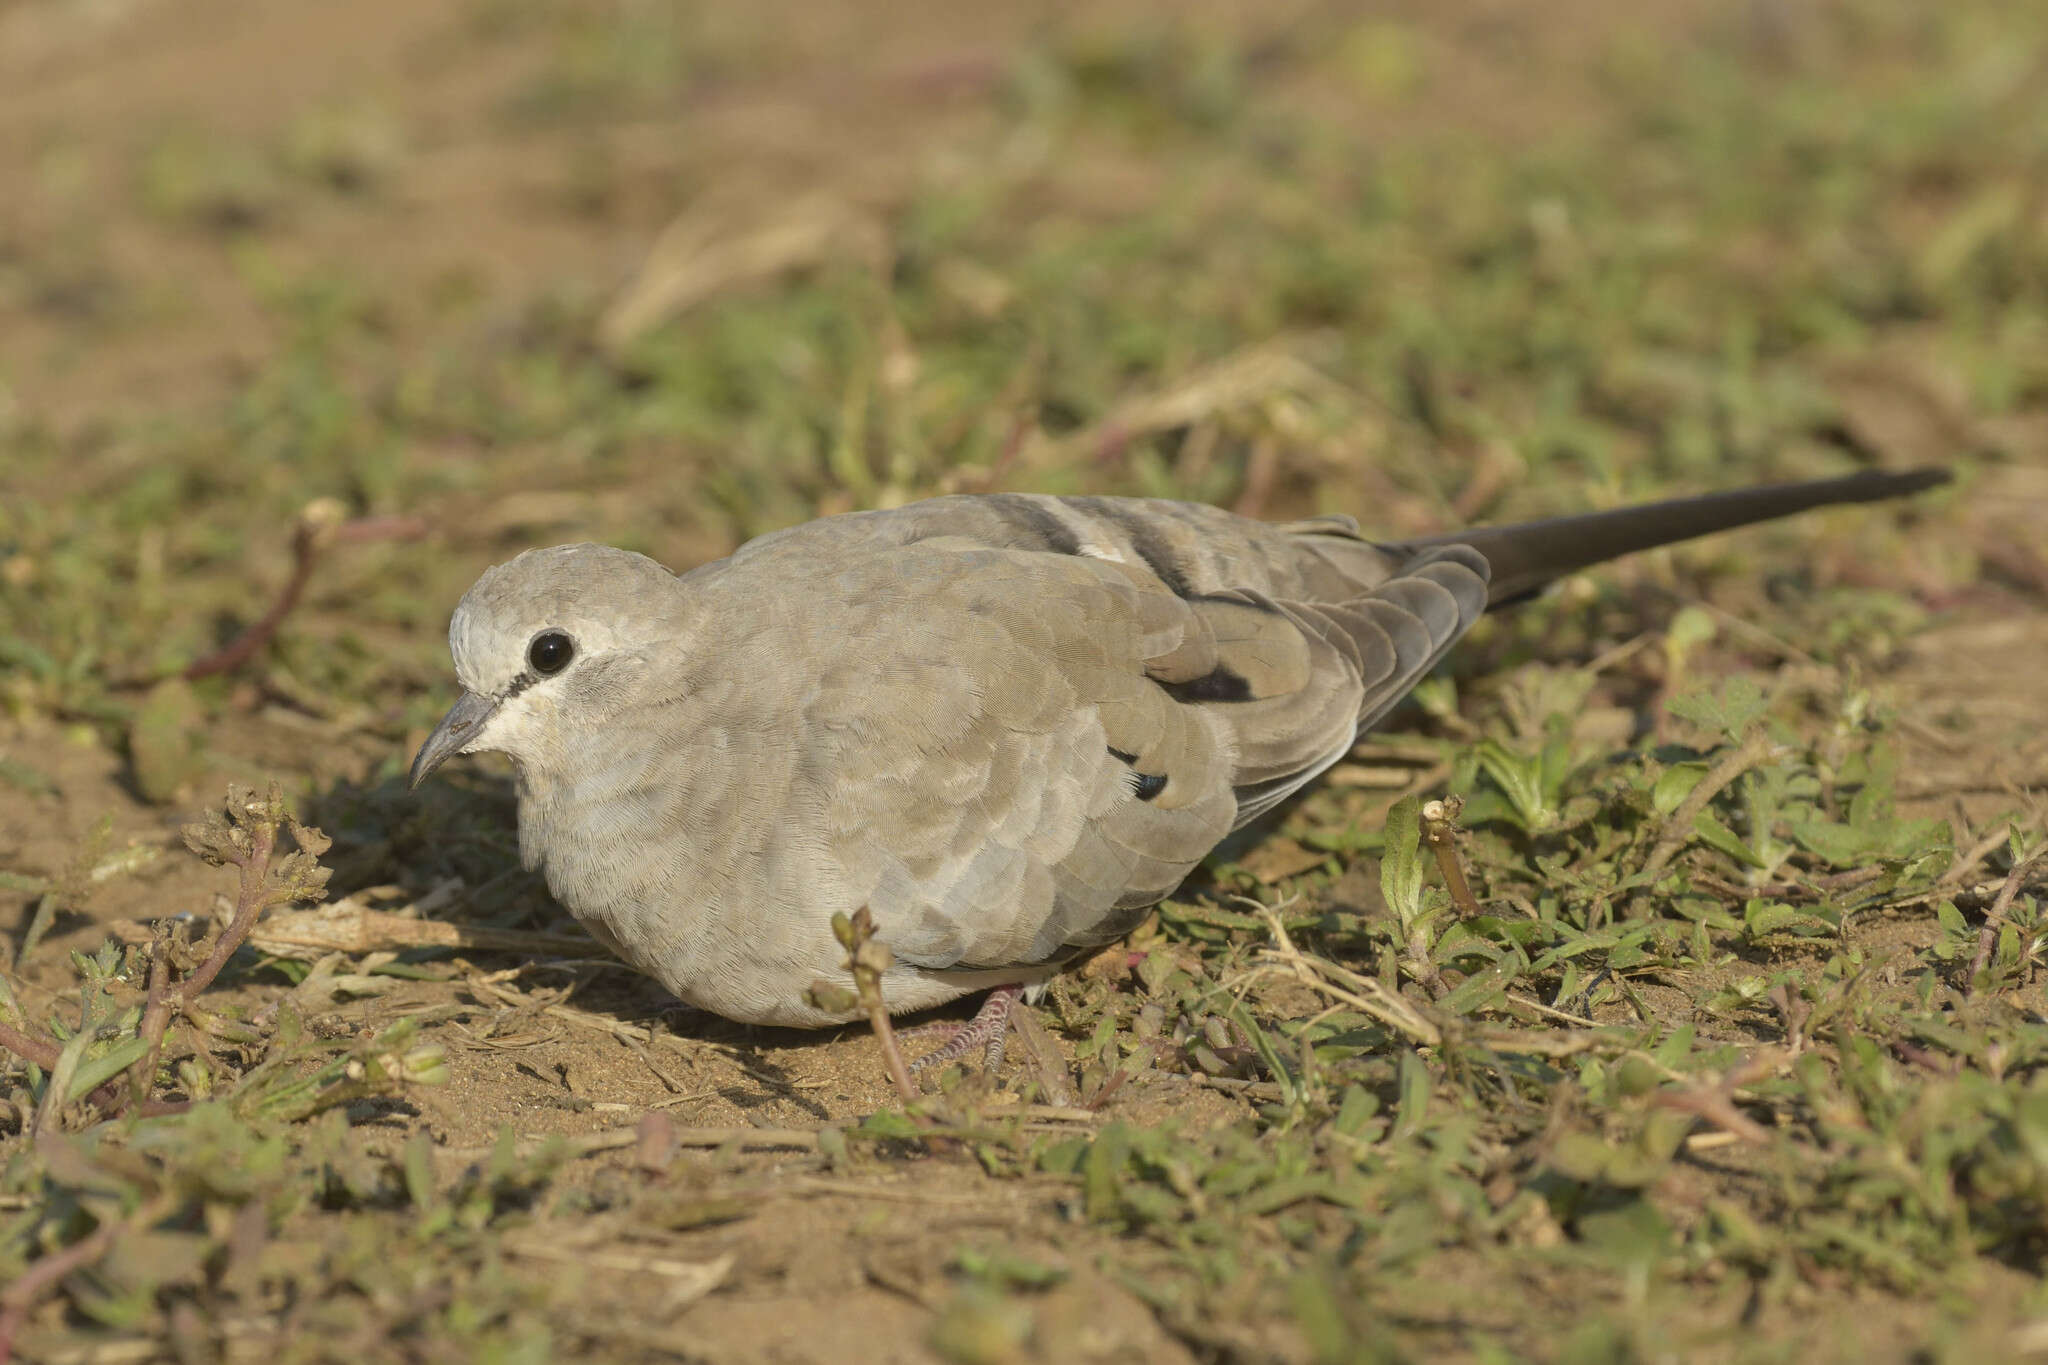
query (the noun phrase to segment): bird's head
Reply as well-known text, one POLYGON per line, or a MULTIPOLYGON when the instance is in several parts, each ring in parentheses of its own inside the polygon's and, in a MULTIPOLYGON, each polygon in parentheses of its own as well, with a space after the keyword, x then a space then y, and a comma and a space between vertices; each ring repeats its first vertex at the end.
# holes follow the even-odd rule
POLYGON ((640 692, 653 668, 652 651, 675 636, 682 612, 682 595, 676 575, 646 556, 599 545, 579 544, 528 551, 485 572, 463 597, 450 624, 449 641, 462 694, 420 748, 410 771, 413 787, 455 753, 504 752, 523 768, 548 767, 569 755, 588 732, 640 692))

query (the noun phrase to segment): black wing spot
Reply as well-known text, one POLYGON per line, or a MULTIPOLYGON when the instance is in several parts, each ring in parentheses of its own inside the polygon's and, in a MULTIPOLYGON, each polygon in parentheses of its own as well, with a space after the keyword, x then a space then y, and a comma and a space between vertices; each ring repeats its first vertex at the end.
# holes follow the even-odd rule
POLYGON ((1069 504, 1112 524, 1124 533, 1133 550, 1172 593, 1184 599, 1192 599, 1196 594, 1170 545, 1141 512, 1111 499, 1090 497, 1068 499, 1069 504))
MULTIPOLYGON (((1139 800, 1148 802, 1157 797, 1167 784, 1168 778, 1163 774, 1147 774, 1134 771, 1131 775, 1135 794, 1139 800)), ((1137 756, 1108 745, 1108 752, 1114 757, 1128 765, 1135 765, 1137 756)))
POLYGON ((1255 700, 1247 680, 1224 665, 1219 665, 1209 673, 1185 682, 1160 682, 1161 688, 1176 701, 1186 704, 1206 702, 1241 702, 1255 700))
POLYGON ((1025 495, 1010 493, 988 494, 988 501, 1005 521, 1021 532, 1038 537, 1051 552, 1064 555, 1079 555, 1080 543, 1075 533, 1055 514, 1025 495))

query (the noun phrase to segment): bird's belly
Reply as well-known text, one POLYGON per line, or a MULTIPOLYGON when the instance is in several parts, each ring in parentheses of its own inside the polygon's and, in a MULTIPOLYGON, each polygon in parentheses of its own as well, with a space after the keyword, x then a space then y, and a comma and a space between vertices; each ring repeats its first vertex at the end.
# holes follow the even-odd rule
POLYGON ((804 998, 814 982, 851 986, 843 950, 832 930, 833 915, 871 908, 883 939, 906 957, 884 978, 884 998, 892 1013, 929 1008, 998 982, 947 968, 953 961, 1016 958, 1018 979, 1038 977, 1045 954, 1031 952, 1032 927, 1051 911, 1051 878, 1033 856, 1015 848, 976 846, 928 867, 875 840, 875 823, 833 839, 825 802, 785 791, 771 804, 779 816, 770 826, 741 827, 727 813, 703 804, 720 786, 626 780, 599 787, 587 773, 579 786, 528 784, 521 791, 520 834, 524 860, 543 871, 553 896, 625 962, 660 982, 683 1002, 739 1022, 816 1028, 858 1018, 860 1011, 822 1011, 804 998))

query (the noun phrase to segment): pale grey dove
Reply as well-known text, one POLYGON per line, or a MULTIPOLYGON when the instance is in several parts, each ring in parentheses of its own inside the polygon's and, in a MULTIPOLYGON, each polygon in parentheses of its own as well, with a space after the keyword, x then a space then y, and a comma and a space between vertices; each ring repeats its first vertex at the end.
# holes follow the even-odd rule
POLYGON ((1124 936, 1228 833, 1278 804, 1344 756, 1489 608, 1529 596, 1560 575, 1613 556, 1822 505, 1893 497, 1942 483, 1946 474, 1921 470, 1762 488, 1390 544, 1365 541, 1349 517, 1269 524, 1182 502, 1005 494, 951 497, 816 521, 752 540, 729 557, 678 576, 642 555, 586 543, 530 551, 484 573, 455 610, 449 640, 464 693, 417 753, 414 785, 452 754, 501 750, 515 763, 522 859, 603 943, 688 1003, 740 1022, 818 1027, 849 1019, 806 1002, 807 986, 844 977, 830 916, 867 906, 896 963, 883 982, 892 1013, 992 989, 989 1008, 946 1054, 1000 1037, 1011 999, 1077 954, 1124 936))

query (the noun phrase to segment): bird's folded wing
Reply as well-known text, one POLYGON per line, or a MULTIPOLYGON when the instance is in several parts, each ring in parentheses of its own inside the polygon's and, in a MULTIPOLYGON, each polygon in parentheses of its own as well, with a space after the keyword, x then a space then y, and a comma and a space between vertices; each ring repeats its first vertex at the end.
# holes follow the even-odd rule
POLYGON ((1462 547, 1446 547, 1415 557, 1386 580, 1344 602, 1270 602, 1310 640, 1317 681, 1303 694, 1272 698, 1242 706, 1231 713, 1238 754, 1236 785, 1238 827, 1259 817, 1343 757, 1355 741, 1388 713, 1485 611, 1488 574, 1484 558, 1462 547), (1341 699, 1343 716, 1329 719, 1322 712, 1341 699), (1305 751, 1303 739, 1311 737, 1318 747, 1305 751))
POLYGON ((1462 547, 1434 548, 1348 601, 1284 602, 1247 590, 1180 597, 1129 563, 1001 549, 941 537, 892 550, 844 622, 848 645, 822 673, 806 722, 831 776, 826 825, 835 855, 900 960, 928 969, 996 967, 1041 961, 1120 937, 1230 830, 1285 797, 1343 755, 1361 728, 1388 710, 1485 608, 1485 561, 1462 547))

